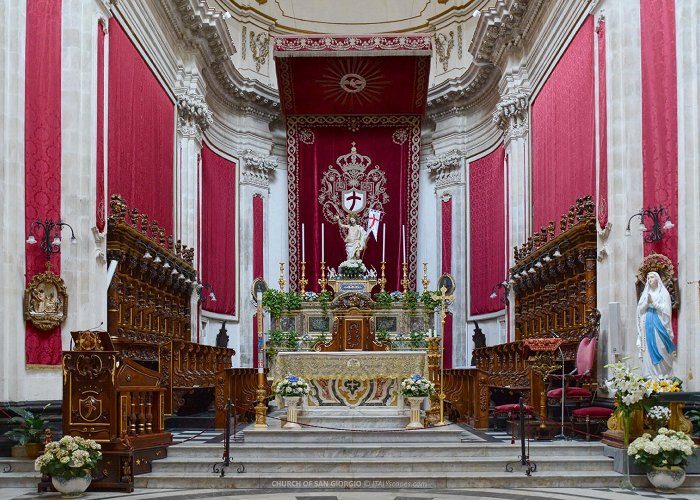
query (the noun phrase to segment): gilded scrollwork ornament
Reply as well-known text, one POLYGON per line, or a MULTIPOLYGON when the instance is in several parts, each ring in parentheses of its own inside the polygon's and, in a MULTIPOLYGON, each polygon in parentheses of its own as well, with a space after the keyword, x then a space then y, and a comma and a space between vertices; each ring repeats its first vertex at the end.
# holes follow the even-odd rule
POLYGON ((24 318, 38 328, 45 331, 54 329, 62 324, 67 316, 68 293, 62 278, 51 271, 50 264, 47 264, 47 271, 34 276, 24 292, 24 318))

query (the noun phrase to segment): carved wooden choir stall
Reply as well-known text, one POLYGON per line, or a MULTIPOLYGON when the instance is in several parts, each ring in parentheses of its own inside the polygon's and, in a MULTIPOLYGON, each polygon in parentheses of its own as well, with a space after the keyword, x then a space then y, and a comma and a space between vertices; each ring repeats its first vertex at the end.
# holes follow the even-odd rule
POLYGON ((515 297, 514 341, 498 345, 474 349, 473 359, 477 368, 446 370, 445 390, 452 412, 480 429, 488 427, 489 408, 492 402, 501 403, 516 402, 521 394, 534 413, 546 416, 545 382, 559 366, 562 353, 566 364, 575 360, 578 344, 585 335, 595 335, 595 325, 589 324, 589 316, 596 306, 596 234, 594 206, 590 196, 577 199, 568 213, 561 216, 559 235, 554 221, 534 234, 520 247, 514 247, 514 265, 510 270, 510 281, 515 297))
POLYGON ((64 433, 95 439, 103 446, 105 457, 98 466, 101 476, 93 480, 91 489, 114 489, 133 491, 133 474, 150 472, 152 460, 165 457, 172 437, 164 429, 164 415, 205 410, 214 398, 215 373, 231 367, 232 349, 202 345, 191 341, 191 303, 193 294, 201 290, 193 264, 193 251, 170 237, 166 239, 164 230, 135 209, 130 210, 118 195, 113 195, 110 202, 111 212, 108 223, 107 253, 109 261, 117 264, 108 291, 108 332, 74 332, 75 350, 63 353, 64 385, 64 433))

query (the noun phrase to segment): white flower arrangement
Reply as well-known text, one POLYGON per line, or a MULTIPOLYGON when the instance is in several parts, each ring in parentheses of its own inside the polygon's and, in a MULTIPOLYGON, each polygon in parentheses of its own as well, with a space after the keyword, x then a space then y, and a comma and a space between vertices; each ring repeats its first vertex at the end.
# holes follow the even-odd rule
POLYGON ((695 446, 691 438, 683 432, 670 430, 662 426, 653 440, 650 434, 646 433, 632 442, 628 448, 628 455, 633 457, 636 464, 649 467, 668 467, 675 466, 686 467, 689 456, 693 455, 695 446))
POLYGON ((95 468, 97 463, 102 457, 100 444, 93 440, 75 436, 65 436, 58 441, 46 444, 44 453, 35 460, 35 470, 39 471, 52 477, 68 479, 75 477, 83 477, 89 475, 95 468))
POLYGON ((338 272, 341 277, 348 278, 361 278, 365 277, 368 271, 364 263, 360 260, 355 259, 351 259, 342 262, 338 268, 338 272))
POLYGON ((404 298, 404 296, 402 292, 398 291, 394 291, 390 293, 390 295, 391 299, 395 302, 402 301, 404 298))
POLYGON ((309 384, 303 379, 293 375, 288 375, 287 377, 278 383, 275 390, 276 394, 282 397, 289 397, 304 396, 309 394, 309 384))
POLYGON ((671 412, 670 408, 663 406, 658 405, 650 408, 647 414, 647 418, 651 420, 655 424, 658 426, 662 426, 666 425, 671 416, 671 412))
POLYGON ((319 294, 315 292, 311 291, 306 291, 303 296, 303 301, 308 302, 313 302, 318 300, 319 294))
POLYGON ((618 408, 624 407, 630 411, 636 408, 641 401, 652 394, 652 390, 648 385, 646 379, 632 370, 624 361, 606 365, 606 368, 611 368, 613 373, 611 378, 606 380, 605 384, 608 389, 615 394, 618 401, 618 408))
POLYGON ((405 397, 426 397, 432 395, 435 391, 435 385, 430 381, 418 374, 416 374, 411 377, 405 379, 401 382, 400 389, 400 393, 405 397))

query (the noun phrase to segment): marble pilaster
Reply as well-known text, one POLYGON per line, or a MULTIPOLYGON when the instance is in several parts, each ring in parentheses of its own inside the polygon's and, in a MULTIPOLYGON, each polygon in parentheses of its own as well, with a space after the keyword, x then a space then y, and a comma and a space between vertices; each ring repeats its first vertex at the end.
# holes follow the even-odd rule
MULTIPOLYGON (((450 269, 455 281, 457 290, 467 290, 467 264, 466 251, 467 231, 466 218, 459 214, 467 214, 465 182, 466 176, 466 161, 464 155, 458 150, 453 150, 447 153, 438 155, 428 159, 426 166, 435 181, 436 228, 442 228, 442 203, 451 199, 452 205, 452 245, 450 269)), ((449 306, 453 317, 452 338, 452 367, 467 367, 466 339, 464 332, 467 319, 467 295, 463 293, 456 293, 455 301, 449 306)), ((441 256, 436 263, 437 269, 442 269, 441 256)))
MULTIPOLYGON (((270 203, 270 178, 273 172, 277 167, 277 160, 273 157, 263 156, 247 149, 241 156, 240 172, 240 211, 249 215, 240 219, 240 229, 239 233, 241 250, 239 254, 239 270, 241 295, 239 319, 240 349, 238 353, 241 367, 254 367, 253 352, 253 344, 254 340, 252 336, 254 316, 256 309, 249 292, 254 278, 253 271, 253 230, 255 222, 252 216, 253 198, 260 197, 263 201, 263 242, 267 253, 269 239, 270 203)), ((264 262, 264 274, 267 275, 267 267, 264 262)), ((269 283, 270 287, 275 284, 269 283)))

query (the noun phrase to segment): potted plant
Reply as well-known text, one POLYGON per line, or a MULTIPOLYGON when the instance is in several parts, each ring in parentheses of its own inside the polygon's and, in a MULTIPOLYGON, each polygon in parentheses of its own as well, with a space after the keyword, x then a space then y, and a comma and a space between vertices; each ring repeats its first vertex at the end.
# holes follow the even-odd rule
POLYGON ((43 417, 44 412, 51 404, 46 404, 38 415, 31 411, 24 408, 16 407, 8 407, 8 409, 16 415, 9 420, 10 423, 17 424, 17 427, 5 433, 5 435, 16 440, 18 444, 12 451, 13 456, 26 456, 33 459, 39 456, 43 445, 42 441, 44 429, 49 421, 43 417))
POLYGON ((663 427, 658 430, 658 434, 652 438, 651 434, 647 433, 636 439, 629 445, 628 452, 637 464, 648 468, 647 475, 650 482, 658 489, 674 489, 682 485, 685 479, 685 470, 689 456, 693 455, 694 444, 691 438, 683 432, 671 430, 663 427))
POLYGON ((401 381, 400 392, 409 402, 411 411, 409 424, 406 427, 406 429, 415 429, 422 428, 423 426, 420 420, 420 408, 422 403, 425 398, 431 395, 435 392, 435 387, 433 383, 425 378, 418 374, 414 375, 401 381))
POLYGON ((296 429, 301 428, 297 422, 297 406, 301 398, 309 393, 309 384, 303 379, 293 375, 289 375, 278 383, 275 389, 276 394, 284 399, 285 406, 287 407, 287 420, 283 427, 289 429, 296 429))
POLYGON ((50 476, 55 489, 60 492, 64 498, 72 498, 80 496, 89 486, 92 480, 92 473, 101 457, 101 446, 93 440, 75 436, 65 436, 57 442, 51 442, 46 445, 44 453, 35 460, 35 469, 45 475, 50 476))

